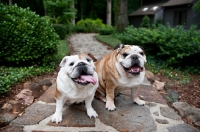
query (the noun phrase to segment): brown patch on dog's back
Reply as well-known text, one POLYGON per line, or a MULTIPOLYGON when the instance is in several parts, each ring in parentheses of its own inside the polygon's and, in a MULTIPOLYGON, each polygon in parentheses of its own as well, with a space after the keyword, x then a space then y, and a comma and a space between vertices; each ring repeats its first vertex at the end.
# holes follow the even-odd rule
POLYGON ((54 88, 53 95, 56 99, 59 99, 61 97, 61 93, 60 92, 57 88, 57 86, 54 88))

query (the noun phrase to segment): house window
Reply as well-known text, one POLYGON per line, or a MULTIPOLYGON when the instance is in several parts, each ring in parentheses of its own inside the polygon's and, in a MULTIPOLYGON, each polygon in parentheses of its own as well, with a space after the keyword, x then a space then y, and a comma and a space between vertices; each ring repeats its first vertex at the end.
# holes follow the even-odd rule
POLYGON ((145 7, 141 10, 143 11, 147 11, 148 9, 148 7, 145 7))
POLYGON ((174 23, 175 27, 177 25, 186 25, 187 19, 187 10, 182 10, 180 11, 175 11, 174 14, 174 23))
POLYGON ((155 11, 158 7, 159 6, 155 6, 150 9, 154 11, 155 11))

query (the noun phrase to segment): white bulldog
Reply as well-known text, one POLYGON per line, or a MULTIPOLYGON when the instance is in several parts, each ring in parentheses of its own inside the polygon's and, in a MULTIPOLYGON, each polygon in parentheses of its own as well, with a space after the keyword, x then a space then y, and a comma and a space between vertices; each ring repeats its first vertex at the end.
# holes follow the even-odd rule
POLYGON ((110 111, 112 111, 116 109, 114 102, 114 97, 120 93, 123 90, 127 88, 131 89, 131 92, 133 100, 139 105, 144 105, 145 103, 144 101, 139 99, 138 96, 138 89, 141 84, 142 84, 145 77, 145 68, 144 66, 147 61, 146 56, 143 49, 141 47, 134 45, 123 45, 121 44, 121 45, 111 53, 105 56, 101 59, 96 62, 95 61, 96 70, 98 75, 99 81, 99 86, 96 92, 95 97, 100 99, 105 102, 106 102, 106 109, 110 111))
POLYGON ((87 114, 90 118, 93 117, 98 117, 98 115, 94 109, 93 108, 91 104, 94 97, 95 92, 98 86, 98 76, 95 70, 95 67, 93 61, 93 56, 90 55, 92 54, 81 54, 77 55, 67 56, 63 58, 60 64, 61 68, 58 74, 57 81, 57 86, 54 91, 54 96, 56 100, 56 110, 51 120, 54 122, 58 123, 62 121, 62 114, 63 106, 66 101, 71 104, 72 103, 77 103, 85 101, 85 105, 87 110, 87 114))

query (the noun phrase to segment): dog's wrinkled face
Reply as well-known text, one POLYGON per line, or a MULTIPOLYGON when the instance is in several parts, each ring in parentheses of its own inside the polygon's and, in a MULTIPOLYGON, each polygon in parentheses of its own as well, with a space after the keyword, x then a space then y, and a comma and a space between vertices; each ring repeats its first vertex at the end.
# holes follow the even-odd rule
POLYGON ((147 61, 146 60, 146 56, 143 50, 143 49, 138 46, 132 45, 134 46, 129 45, 125 45, 119 52, 119 55, 118 53, 117 59, 121 66, 121 69, 123 69, 123 73, 128 77, 133 77, 138 75, 145 70, 144 65, 147 61))
POLYGON ((61 67, 64 68, 64 72, 76 83, 82 85, 86 85, 90 83, 94 84, 93 85, 97 83, 97 79, 93 77, 94 71, 95 73, 95 67, 92 58, 86 54, 81 54, 79 55, 67 56, 63 58, 60 64, 61 67))

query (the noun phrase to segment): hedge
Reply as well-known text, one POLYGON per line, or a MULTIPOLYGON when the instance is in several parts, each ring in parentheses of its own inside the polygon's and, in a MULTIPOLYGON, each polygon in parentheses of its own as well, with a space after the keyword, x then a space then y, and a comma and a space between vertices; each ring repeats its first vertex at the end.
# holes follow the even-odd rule
POLYGON ((200 53, 200 31, 196 30, 196 26, 191 26, 190 30, 184 30, 183 26, 178 26, 174 28, 170 27, 160 26, 154 29, 142 28, 134 28, 133 26, 129 26, 129 27, 125 29, 125 31, 117 35, 117 36, 122 42, 122 43, 135 45, 139 45, 144 47, 147 53, 155 56, 161 59, 166 60, 169 65, 177 65, 177 64, 182 67, 192 65, 199 65, 200 63, 197 58, 199 57, 200 53))
POLYGON ((47 19, 43 18, 31 11, 27 8, 25 9, 21 8, 16 5, 10 6, 0 4, 0 18, 1 16, 0 23, 0 61, 1 65, 13 65, 11 66, 18 65, 41 65, 50 62, 52 58, 53 60, 53 55, 55 55, 57 51, 57 45, 59 37, 58 36, 55 32, 52 25, 47 19))

